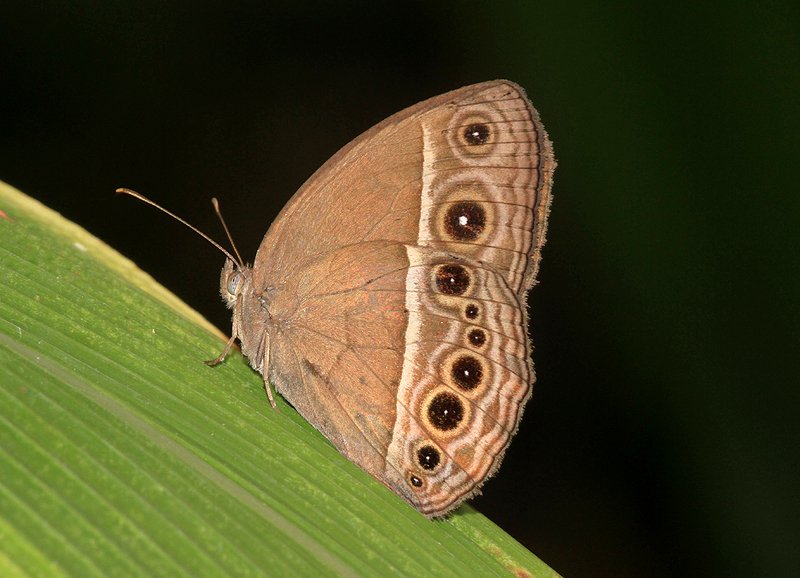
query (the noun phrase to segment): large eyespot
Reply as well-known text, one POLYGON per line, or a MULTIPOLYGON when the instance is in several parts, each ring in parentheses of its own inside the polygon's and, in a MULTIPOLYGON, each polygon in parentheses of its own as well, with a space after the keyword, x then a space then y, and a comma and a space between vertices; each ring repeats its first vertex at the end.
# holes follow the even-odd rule
POLYGON ((237 295, 237 291, 241 283, 243 275, 238 271, 229 277, 227 285, 227 291, 232 295, 237 295))
MULTIPOLYGON (((454 384, 443 384, 428 393, 419 407, 421 421, 425 428, 436 435, 438 444, 438 438, 451 438, 459 434, 470 421, 471 417, 471 403, 460 392, 470 393, 454 384)), ((435 459, 432 455, 429 459, 423 455, 416 455, 416 460, 419 465, 425 469, 421 462, 435 459)), ((423 449, 427 444, 436 450, 435 444, 425 442, 414 448, 414 452, 423 449)), ((448 383, 453 380, 449 374, 445 379, 448 383)), ((444 461, 445 456, 440 454, 440 462, 444 461)))

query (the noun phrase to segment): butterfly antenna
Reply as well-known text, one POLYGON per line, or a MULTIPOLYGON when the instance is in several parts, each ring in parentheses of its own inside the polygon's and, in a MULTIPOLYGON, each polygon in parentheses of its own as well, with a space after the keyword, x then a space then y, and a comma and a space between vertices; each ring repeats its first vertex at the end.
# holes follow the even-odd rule
POLYGON ((115 193, 128 195, 133 197, 160 210, 192 230, 218 249, 229 259, 237 265, 237 267, 242 268, 243 263, 234 245, 234 251, 237 257, 233 257, 232 254, 207 235, 183 219, 149 199, 143 195, 137 192, 127 188, 118 188, 115 193))
POLYGON ((218 200, 216 198, 212 198, 211 200, 216 214, 220 221, 233 250, 239 261, 239 263, 243 263, 242 259, 230 232, 224 219, 221 212, 218 200))

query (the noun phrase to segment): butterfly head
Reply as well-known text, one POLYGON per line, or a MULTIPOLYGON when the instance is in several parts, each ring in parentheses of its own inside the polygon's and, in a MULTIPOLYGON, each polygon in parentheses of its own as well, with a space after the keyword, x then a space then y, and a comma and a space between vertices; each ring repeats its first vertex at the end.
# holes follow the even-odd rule
POLYGON ((243 294, 246 286, 249 286, 251 268, 238 265, 234 261, 227 259, 221 272, 220 281, 220 292, 223 300, 229 309, 235 309, 239 296, 243 294))
POLYGON ((222 269, 220 279, 220 292, 223 300, 228 308, 232 310, 232 339, 238 339, 242 354, 247 357, 252 367, 263 374, 266 370, 266 347, 268 335, 270 330, 269 315, 265 298, 254 289, 253 282, 252 267, 240 264, 228 258, 222 269))

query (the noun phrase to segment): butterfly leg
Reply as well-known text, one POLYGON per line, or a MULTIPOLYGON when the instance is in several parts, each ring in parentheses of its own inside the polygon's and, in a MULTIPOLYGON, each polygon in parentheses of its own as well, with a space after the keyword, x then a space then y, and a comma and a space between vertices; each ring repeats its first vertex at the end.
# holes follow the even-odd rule
POLYGON ((236 334, 234 333, 227 342, 225 347, 220 355, 216 358, 212 360, 207 360, 203 362, 207 365, 213 367, 222 363, 228 354, 236 338, 236 334))
POLYGON ((264 353, 264 358, 262 368, 262 372, 266 394, 273 409, 277 409, 276 405, 269 382, 270 352, 269 332, 265 331, 262 341, 262 350, 264 353))
MULTIPOLYGON (((239 320, 237 315, 233 315, 233 319, 231 336, 221 354, 216 359, 204 361, 206 365, 213 367, 218 365, 224 361, 239 334, 239 320)), ((238 295, 235 311, 241 311, 242 294, 238 295)))

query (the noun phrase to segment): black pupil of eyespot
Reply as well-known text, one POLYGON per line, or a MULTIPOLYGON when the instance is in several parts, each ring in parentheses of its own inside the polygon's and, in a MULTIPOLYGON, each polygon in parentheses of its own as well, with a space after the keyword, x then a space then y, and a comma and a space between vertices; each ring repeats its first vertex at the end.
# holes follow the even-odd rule
POLYGON ((436 284, 440 293, 447 295, 460 295, 467 291, 470 283, 470 278, 469 274, 465 268, 459 265, 445 265, 436 270, 436 284))
POLYGON ((434 470, 440 461, 440 454, 435 448, 429 445, 425 445, 418 450, 417 455, 418 461, 421 467, 427 470, 434 470))
POLYGON ((428 417, 432 425, 437 429, 446 431, 456 428, 464 417, 464 408, 459 398, 455 394, 444 392, 438 394, 433 398, 428 407, 428 417))
POLYGON ((453 204, 448 210, 445 217, 445 229, 450 236, 458 240, 474 240, 484 231, 486 224, 486 215, 484 210, 479 203, 464 201, 453 204))
POLYGON ((473 389, 479 385, 483 376, 483 369, 480 362, 476 358, 469 356, 464 356, 456 360, 451 369, 451 374, 457 386, 465 390, 469 390, 473 389))
POLYGON ((480 145, 484 144, 488 141, 490 134, 489 128, 486 124, 478 123, 468 125, 464 131, 464 137, 468 145, 480 145))

